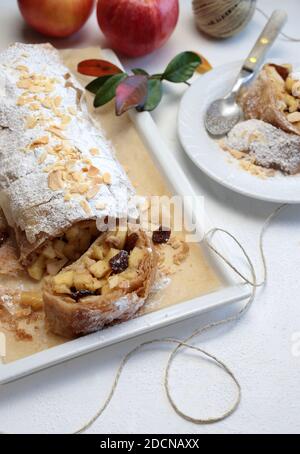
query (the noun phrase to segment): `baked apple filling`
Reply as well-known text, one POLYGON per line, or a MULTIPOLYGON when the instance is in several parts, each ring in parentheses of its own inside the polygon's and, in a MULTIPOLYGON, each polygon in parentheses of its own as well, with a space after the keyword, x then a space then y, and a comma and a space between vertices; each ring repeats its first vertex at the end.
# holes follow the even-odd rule
POLYGON ((54 293, 68 295, 70 296, 70 301, 78 301, 85 297, 99 295, 105 295, 117 289, 130 290, 134 282, 138 279, 140 272, 140 267, 145 255, 150 253, 143 245, 142 240, 137 232, 130 232, 122 227, 116 231, 105 233, 99 237, 85 255, 75 263, 66 269, 62 270, 58 275, 53 278, 52 282, 54 293))
POLYGON ((73 262, 79 258, 89 247, 99 235, 99 233, 95 221, 89 221, 73 226, 60 237, 55 239, 46 241, 40 249, 35 253, 27 270, 30 277, 36 280, 41 280, 45 274, 54 276, 64 267, 69 263, 73 262))
POLYGON ((44 282, 43 295, 44 305, 47 322, 51 331, 65 337, 74 337, 96 331, 109 324, 130 319, 144 303, 149 294, 156 275, 157 265, 157 256, 150 238, 143 230, 132 229, 128 224, 127 228, 123 226, 114 231, 108 231, 101 234, 82 257, 72 264, 62 270, 55 276, 46 278, 44 282))

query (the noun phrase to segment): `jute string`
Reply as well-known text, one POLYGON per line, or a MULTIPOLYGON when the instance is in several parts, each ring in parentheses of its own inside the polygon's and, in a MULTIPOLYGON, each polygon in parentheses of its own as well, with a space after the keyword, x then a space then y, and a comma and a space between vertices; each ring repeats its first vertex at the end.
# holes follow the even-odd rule
MULTIPOLYGON (((263 268, 263 278, 259 283, 257 280, 256 269, 250 257, 244 247, 236 237, 225 229, 215 228, 209 231, 205 236, 203 240, 209 249, 225 262, 228 267, 241 278, 245 285, 251 286, 252 290, 250 297, 244 306, 233 316, 208 324, 203 327, 196 329, 191 335, 184 339, 166 338, 156 339, 142 343, 125 355, 119 366, 112 384, 111 389, 106 399, 94 415, 89 420, 72 434, 78 434, 82 433, 92 426, 96 421, 104 412, 110 403, 115 393, 120 377, 125 366, 131 357, 145 346, 164 343, 176 344, 176 347, 171 351, 166 364, 164 375, 164 388, 169 402, 175 412, 182 418, 192 423, 200 425, 216 423, 225 419, 235 412, 239 405, 241 400, 241 386, 234 372, 220 359, 202 348, 192 345, 190 341, 209 330, 229 323, 238 321, 251 307, 256 295, 257 288, 265 285, 267 281, 267 266, 264 248, 264 240, 265 234, 271 222, 287 205, 284 204, 275 209, 263 224, 259 237, 259 250, 263 268), (227 410, 219 415, 207 418, 196 418, 189 415, 180 409, 176 403, 170 389, 169 379, 171 366, 175 357, 182 348, 190 349, 202 354, 205 357, 211 360, 229 376, 235 385, 237 391, 235 400, 227 410), (212 241, 216 233, 222 233, 228 236, 234 241, 241 251, 249 266, 251 278, 249 278, 243 273, 213 245, 212 241)), ((1 435, 6 433, 0 432, 1 435)))
POLYGON ((117 371, 110 391, 105 401, 94 415, 84 425, 74 432, 76 434, 82 433, 93 425, 97 419, 101 416, 113 398, 116 389, 122 372, 126 364, 132 356, 144 347, 152 344, 165 343, 176 344, 176 346, 169 355, 166 366, 164 376, 164 388, 169 402, 176 413, 184 419, 195 424, 211 424, 223 420, 232 414, 237 408, 241 400, 241 386, 233 371, 221 360, 214 355, 199 347, 190 344, 191 340, 209 330, 232 322, 238 321, 250 308, 255 298, 257 288, 264 286, 267 281, 267 265, 264 250, 264 237, 267 229, 272 221, 286 205, 281 205, 267 218, 261 230, 259 238, 259 249, 263 267, 263 276, 262 281, 258 282, 255 267, 247 252, 238 239, 232 234, 224 229, 216 228, 209 231, 205 236, 204 240, 205 244, 239 276, 246 285, 250 285, 252 289, 251 295, 246 303, 235 315, 216 322, 210 323, 205 326, 195 330, 191 335, 182 340, 174 338, 164 338, 152 340, 142 343, 129 352, 123 359, 117 371), (172 394, 170 388, 169 379, 171 366, 175 357, 182 348, 190 349, 200 353, 214 362, 218 366, 231 378, 237 389, 237 394, 234 402, 223 414, 208 418, 194 418, 187 414, 178 407, 172 394), (229 236, 241 250, 249 266, 251 278, 244 274, 212 244, 213 237, 219 232, 229 236))

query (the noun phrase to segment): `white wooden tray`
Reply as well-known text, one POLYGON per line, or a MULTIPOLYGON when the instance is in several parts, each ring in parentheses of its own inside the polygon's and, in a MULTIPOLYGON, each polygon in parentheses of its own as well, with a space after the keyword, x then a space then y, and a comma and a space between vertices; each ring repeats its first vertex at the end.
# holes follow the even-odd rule
MULTIPOLYGON (((106 329, 102 331, 68 342, 6 365, 0 363, 0 384, 4 384, 78 356, 122 341, 185 319, 193 317, 213 309, 245 299, 250 295, 250 288, 242 284, 223 262, 214 255, 202 244, 208 260, 221 280, 224 286, 221 290, 157 311, 106 329)), ((158 129, 149 113, 138 113, 132 112, 131 117, 154 160, 175 194, 182 196, 196 196, 187 178, 161 137, 158 129)), ((195 213, 191 205, 188 215, 197 220, 199 232, 204 224, 206 229, 210 229, 213 225, 207 218, 203 220, 203 213, 195 213)), ((221 242, 217 240, 213 242, 223 254, 230 256, 230 250, 225 239, 221 242)), ((112 61, 120 66, 120 63, 113 52, 105 50, 105 58, 112 61)))

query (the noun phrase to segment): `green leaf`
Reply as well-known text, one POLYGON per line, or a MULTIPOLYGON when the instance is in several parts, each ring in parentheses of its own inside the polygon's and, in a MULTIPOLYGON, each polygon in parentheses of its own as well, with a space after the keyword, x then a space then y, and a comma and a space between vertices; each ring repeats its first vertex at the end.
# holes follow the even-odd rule
POLYGON ((162 82, 159 80, 155 79, 152 79, 148 80, 148 94, 147 99, 145 104, 142 108, 137 110, 146 111, 153 111, 159 104, 162 98, 162 82))
POLYGON ((133 74, 138 75, 144 75, 149 76, 149 74, 147 73, 148 72, 140 68, 135 68, 133 69, 132 70, 133 74))
POLYGON ((94 107, 98 107, 102 106, 110 101, 114 98, 116 94, 116 90, 121 81, 122 81, 129 76, 125 73, 121 73, 123 74, 117 74, 109 78, 100 88, 97 92, 97 93, 94 100, 94 107))
POLYGON ((201 64, 201 60, 200 56, 193 52, 188 52, 181 53, 174 58, 169 64, 163 74, 162 78, 168 81, 176 83, 180 83, 185 82, 192 77, 197 67, 201 64))
POLYGON ((112 75, 107 75, 109 76, 102 76, 95 79, 88 84, 85 88, 92 93, 96 94, 100 88, 104 85, 104 83, 112 77, 112 75))

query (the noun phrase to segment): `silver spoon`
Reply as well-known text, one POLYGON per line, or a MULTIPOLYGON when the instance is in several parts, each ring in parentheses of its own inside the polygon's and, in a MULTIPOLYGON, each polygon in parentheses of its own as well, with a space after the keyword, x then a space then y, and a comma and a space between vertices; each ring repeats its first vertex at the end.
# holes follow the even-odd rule
POLYGON ((237 96, 242 86, 250 82, 256 74, 262 63, 268 51, 271 47, 278 36, 287 19, 287 12, 280 10, 275 10, 271 16, 263 31, 259 37, 254 47, 245 61, 234 85, 231 91, 224 97, 213 102, 206 111, 205 120, 205 126, 208 132, 214 136, 222 136, 226 134, 243 118, 243 114, 242 110, 236 101, 237 96))

